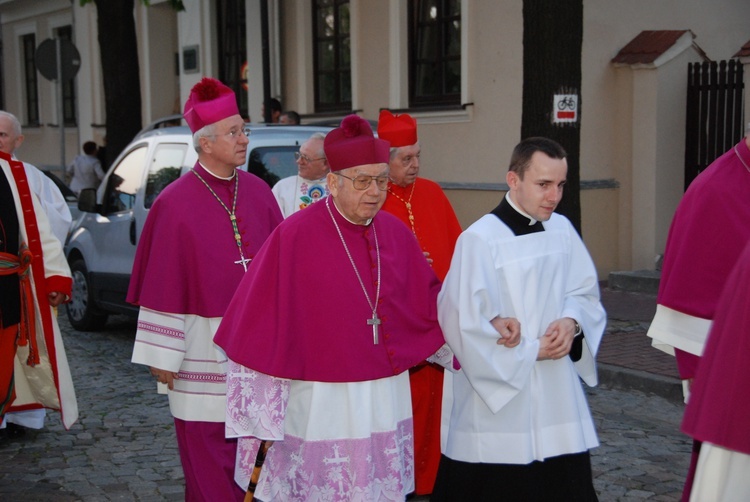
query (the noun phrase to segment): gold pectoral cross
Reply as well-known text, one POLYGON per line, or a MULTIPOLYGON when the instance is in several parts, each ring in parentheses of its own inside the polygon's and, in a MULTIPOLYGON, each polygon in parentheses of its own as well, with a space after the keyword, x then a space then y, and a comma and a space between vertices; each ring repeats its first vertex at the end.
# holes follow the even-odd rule
POLYGON ((372 326, 373 330, 373 344, 379 344, 378 337, 378 327, 381 323, 381 321, 378 317, 376 312, 373 312, 372 318, 367 320, 367 324, 372 326))

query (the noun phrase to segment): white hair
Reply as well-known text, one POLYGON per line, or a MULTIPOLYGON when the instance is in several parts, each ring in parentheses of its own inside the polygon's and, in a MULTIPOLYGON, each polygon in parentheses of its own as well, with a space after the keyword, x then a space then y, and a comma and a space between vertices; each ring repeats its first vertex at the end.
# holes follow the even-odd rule
POLYGON ((203 137, 212 137, 215 133, 215 123, 204 126, 204 127, 193 133, 193 145, 196 152, 200 154, 202 151, 200 145, 200 139, 203 137))
POLYGON ((16 116, 11 113, 6 111, 0 110, 0 115, 9 119, 11 123, 13 131, 16 136, 20 136, 22 133, 22 128, 20 122, 16 116))

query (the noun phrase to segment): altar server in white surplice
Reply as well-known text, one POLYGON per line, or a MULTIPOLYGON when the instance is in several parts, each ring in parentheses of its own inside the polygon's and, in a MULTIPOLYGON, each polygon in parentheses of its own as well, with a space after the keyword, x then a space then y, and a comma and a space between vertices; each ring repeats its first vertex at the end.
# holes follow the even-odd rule
POLYGON ((561 199, 567 174, 566 152, 557 142, 544 138, 528 138, 515 147, 507 176, 509 191, 497 208, 474 223, 460 236, 438 302, 438 317, 446 339, 463 369, 457 374, 446 373, 441 437, 442 459, 431 501, 466 500, 495 500, 498 493, 506 500, 598 500, 592 484, 589 450, 599 445, 580 379, 592 386, 597 384, 595 357, 607 319, 600 298, 595 267, 579 235, 567 218, 553 212, 561 199), (520 322, 521 343, 514 347, 496 345, 490 320, 498 318, 520 322))

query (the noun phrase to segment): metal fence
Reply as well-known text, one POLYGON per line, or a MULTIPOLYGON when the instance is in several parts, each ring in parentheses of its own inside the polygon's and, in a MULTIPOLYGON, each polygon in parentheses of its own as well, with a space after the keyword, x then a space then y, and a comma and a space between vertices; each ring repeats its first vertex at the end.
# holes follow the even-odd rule
POLYGON ((713 161, 739 141, 744 135, 743 99, 744 95, 743 68, 741 62, 734 60, 727 61, 694 63, 688 64, 688 78, 687 101, 685 163, 685 190, 694 178, 713 161))

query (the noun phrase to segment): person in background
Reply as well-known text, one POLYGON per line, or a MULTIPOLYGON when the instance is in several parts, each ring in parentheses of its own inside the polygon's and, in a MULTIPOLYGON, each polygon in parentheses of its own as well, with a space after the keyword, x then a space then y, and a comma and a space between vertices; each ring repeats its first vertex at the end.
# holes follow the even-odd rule
POLYGON ((464 231, 459 238, 438 301, 438 316, 445 338, 462 367, 459 373, 446 372, 441 436, 442 457, 431 501, 484 500, 543 501, 595 501, 589 450, 599 445, 580 379, 589 385, 597 385, 596 355, 606 322, 594 264, 574 226, 563 216, 553 212, 562 197, 567 175, 566 151, 551 139, 534 137, 523 140, 514 149, 506 179, 509 191, 498 206, 464 231), (493 340, 494 324, 501 320, 522 332, 518 346, 497 346, 493 340))
POLYGON ((301 120, 300 116, 297 112, 293 111, 285 111, 280 115, 279 124, 286 125, 299 125, 301 120))
POLYGON ((76 194, 80 194, 81 190, 88 188, 97 188, 105 174, 96 155, 97 151, 97 144, 92 141, 88 141, 83 144, 83 154, 77 155, 71 164, 67 167, 66 172, 70 180, 69 186, 76 194))
MULTIPOLYGON (((268 185, 257 177, 237 168, 245 163, 248 141, 234 92, 216 79, 204 78, 192 88, 184 108, 184 117, 192 132, 198 160, 192 170, 179 178, 162 191, 150 209, 136 252, 127 300, 140 307, 132 361, 149 367, 161 390, 168 394, 186 486, 186 500, 239 501, 244 499, 246 486, 241 488, 232 481, 237 440, 225 438, 226 388, 226 355, 212 340, 236 288, 266 238, 283 218, 268 185)), ((247 305, 248 310, 256 312, 255 307, 247 305)))
MULTIPOLYGON (((709 331, 717 309, 722 290, 729 278, 732 270, 750 237, 750 200, 747 196, 750 191, 750 136, 746 135, 743 139, 713 162, 693 180, 677 207, 667 238, 657 300, 657 309, 648 331, 653 346, 675 356, 679 374, 688 396, 690 382, 696 373, 709 331)), ((695 439, 690 466, 686 477, 683 500, 689 500, 692 481, 700 450, 700 442, 695 439)))
POLYGON ((0 151, 0 360, 0 420, 12 406, 19 410, 37 409, 42 407, 59 410, 64 428, 69 429, 78 418, 77 401, 61 335, 53 309, 71 298, 72 278, 59 241, 52 233, 49 222, 37 198, 30 189, 23 164, 0 151))
MULTIPOLYGON (((49 222, 53 233, 63 247, 71 226, 72 217, 66 201, 60 190, 50 178, 30 163, 23 162, 25 172, 31 191, 36 195, 49 222)), ((43 428, 46 412, 43 406, 35 409, 9 411, 0 425, 0 429, 6 429, 8 436, 24 435, 26 428, 39 429, 43 428)), ((16 151, 20 148, 24 140, 21 123, 16 116, 8 112, 0 110, 0 151, 9 155, 15 160, 16 151)))
POLYGON ((281 180, 273 186, 272 191, 280 207, 282 213, 285 218, 298 211, 307 207, 311 204, 321 200, 330 193, 326 181, 327 175, 330 171, 326 158, 323 146, 324 146, 325 133, 315 133, 300 146, 299 152, 295 152, 295 157, 298 168, 298 174, 281 180))
POLYGON ((102 145, 98 146, 97 149, 96 156, 99 161, 103 171, 107 172, 106 171, 109 166, 109 162, 107 160, 107 146, 106 148, 107 141, 107 137, 105 134, 102 140, 102 145))
MULTIPOLYGON (((419 177, 421 148, 418 140, 416 120, 407 114, 395 115, 386 109, 380 112, 378 123, 378 137, 390 142, 388 193, 382 209, 400 219, 413 233, 437 276, 442 282, 448 270, 456 241, 461 232, 461 227, 450 203, 438 183, 419 177)), ((416 495, 426 495, 432 493, 440 458, 440 432, 443 377, 443 368, 435 364, 424 362, 409 370, 414 418, 415 447, 416 495)))
POLYGON ((275 98, 271 98, 262 104, 262 116, 266 121, 266 106, 270 112, 270 122, 275 124, 279 123, 282 110, 281 102, 275 98))

